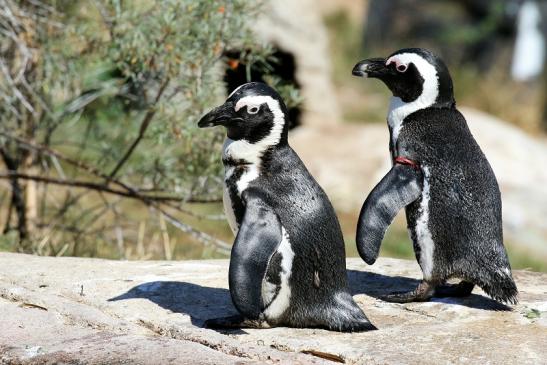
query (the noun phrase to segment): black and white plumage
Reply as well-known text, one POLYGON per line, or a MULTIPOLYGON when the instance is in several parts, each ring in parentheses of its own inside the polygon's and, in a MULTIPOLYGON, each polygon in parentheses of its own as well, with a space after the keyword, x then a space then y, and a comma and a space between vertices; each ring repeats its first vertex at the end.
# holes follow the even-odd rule
POLYGON ((517 303, 517 291, 506 252, 503 244, 501 198, 496 178, 486 158, 469 130, 465 119, 456 108, 451 77, 446 66, 437 56, 425 49, 412 48, 399 50, 387 58, 377 58, 361 61, 353 69, 354 75, 381 79, 393 93, 387 118, 390 134, 389 146, 393 163, 392 169, 373 190, 365 202, 360 214, 357 232, 357 242, 360 255, 369 265, 375 262, 384 233, 398 211, 405 206, 408 227, 417 259, 423 273, 423 280, 416 290, 406 293, 391 294, 384 297, 388 301, 402 302, 427 300, 432 296, 465 296, 470 294, 475 284, 497 301, 517 303), (460 284, 449 286, 443 284, 451 277, 464 279, 460 284))
POLYGON ((233 303, 242 316, 209 320, 206 325, 214 327, 265 327, 282 325, 296 327, 319 327, 340 331, 361 331, 375 328, 354 301, 349 291, 345 263, 345 250, 341 230, 333 208, 326 195, 288 144, 288 130, 287 109, 281 98, 273 89, 262 83, 247 83, 232 92, 224 104, 214 109, 200 120, 199 127, 222 125, 228 130, 222 158, 225 170, 224 206, 231 228, 236 236, 230 260, 229 283, 233 303))

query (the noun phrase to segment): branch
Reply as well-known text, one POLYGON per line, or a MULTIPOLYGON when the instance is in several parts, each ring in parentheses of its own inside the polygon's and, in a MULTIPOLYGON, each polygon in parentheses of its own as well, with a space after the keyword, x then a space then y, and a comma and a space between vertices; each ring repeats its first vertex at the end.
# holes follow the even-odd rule
POLYGON ((88 181, 76 180, 65 180, 56 178, 46 177, 35 175, 31 175, 8 170, 4 173, 0 173, 0 179, 21 179, 53 184, 58 185, 75 187, 98 191, 135 199, 148 203, 155 202, 168 202, 170 201, 194 203, 211 202, 210 200, 206 200, 168 196, 155 196, 143 195, 134 190, 129 191, 125 191, 114 189, 104 185, 88 181))
POLYGON ((17 87, 14 80, 13 80, 7 67, 4 62, 0 58, 0 70, 4 75, 6 80, 11 87, 12 92, 13 91, 14 95, 29 112, 35 117, 36 115, 36 111, 29 102, 20 91, 17 87))
MULTIPOLYGON (((108 180, 106 181, 116 185, 124 189, 125 189, 128 194, 137 195, 144 197, 148 197, 149 196, 142 193, 148 190, 139 188, 133 187, 116 179, 110 177, 96 168, 81 161, 75 160, 60 153, 48 147, 28 142, 22 138, 0 131, 0 135, 13 140, 20 144, 32 149, 43 152, 65 162, 90 174, 108 180)), ((171 197, 165 200, 194 203, 213 203, 220 202, 221 198, 197 198, 191 197, 187 198, 175 197, 171 197)), ((163 193, 162 189, 156 192, 163 193)), ((62 182, 67 180, 58 180, 62 182)))
POLYGON ((168 77, 161 86, 155 99, 152 107, 148 111, 142 121, 141 124, 138 136, 127 151, 123 156, 109 175, 109 179, 112 179, 121 168, 126 162, 142 139, 154 116, 157 110, 155 106, 160 99, 167 86, 170 80, 168 77))
MULTIPOLYGON (((156 209, 174 226, 180 230, 190 235, 204 244, 211 244, 226 254, 230 254, 231 246, 225 242, 198 230, 195 229, 189 225, 182 222, 171 215, 159 206, 159 203, 173 201, 182 201, 184 198, 162 197, 156 197, 144 196, 137 193, 127 192, 109 188, 102 184, 98 184, 90 182, 77 180, 69 181, 46 177, 17 173, 9 171, 6 173, 0 173, 0 179, 18 179, 29 180, 60 185, 84 188, 117 195, 142 201, 145 204, 151 206, 156 209)), ((184 200, 190 202, 196 202, 191 200, 184 200)))
POLYGON ((19 137, 0 131, 0 135, 13 140, 29 148, 44 152, 49 155, 53 156, 70 164, 91 174, 105 179, 109 182, 111 182, 129 191, 135 191, 138 189, 135 189, 118 180, 112 179, 106 174, 102 172, 98 169, 92 166, 88 165, 83 162, 79 161, 63 155, 60 153, 48 147, 32 143, 29 142, 19 137))
POLYGON ((225 254, 229 255, 231 251, 231 246, 225 242, 207 234, 196 229, 178 220, 167 212, 156 206, 155 208, 163 215, 165 219, 175 227, 184 232, 190 235, 201 242, 206 243, 212 243, 214 246, 225 254))

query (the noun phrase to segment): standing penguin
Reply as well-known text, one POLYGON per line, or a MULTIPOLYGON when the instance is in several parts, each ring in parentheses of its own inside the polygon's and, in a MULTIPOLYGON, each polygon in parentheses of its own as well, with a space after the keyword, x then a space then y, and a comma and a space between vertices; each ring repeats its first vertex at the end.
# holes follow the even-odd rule
POLYGON ((274 90, 265 84, 252 82, 242 85, 229 95, 225 103, 205 115, 199 122, 198 127, 224 126, 227 130, 227 138, 224 144, 222 160, 225 167, 224 206, 229 223, 236 237, 231 254, 229 273, 229 284, 232 301, 241 315, 209 320, 205 324, 210 327, 269 327, 273 326, 318 327, 339 331, 359 331, 375 329, 353 299, 349 291, 345 263, 345 249, 341 230, 333 208, 326 195, 288 144, 288 113, 284 102, 274 90))
POLYGON ((497 301, 517 303, 517 291, 503 243, 501 203, 500 191, 494 174, 486 158, 470 132, 465 119, 456 108, 451 77, 444 63, 427 49, 412 48, 397 51, 386 59, 377 58, 360 61, 353 69, 353 75, 381 79, 393 93, 387 118, 390 134, 389 146, 393 163, 392 168, 367 197, 360 214, 357 230, 357 244, 360 255, 369 264, 375 263, 385 231, 399 210, 406 206, 406 218, 416 257, 423 273, 423 279, 414 291, 387 295, 382 299, 393 302, 427 301, 433 296, 468 296, 476 284, 497 301), (463 280, 458 285, 442 285, 452 276, 463 280))

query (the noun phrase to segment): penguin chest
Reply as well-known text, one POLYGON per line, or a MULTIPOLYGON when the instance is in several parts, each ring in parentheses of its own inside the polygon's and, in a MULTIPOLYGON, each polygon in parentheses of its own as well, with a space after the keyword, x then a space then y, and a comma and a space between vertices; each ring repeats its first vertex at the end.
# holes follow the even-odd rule
POLYGON ((284 227, 282 227, 282 239, 276 251, 270 259, 267 270, 262 282, 262 300, 264 307, 263 313, 268 320, 275 320, 281 318, 290 305, 292 292, 289 280, 291 276, 294 254, 289 237, 284 227))
POLYGON ((244 216, 245 208, 241 198, 242 194, 247 188, 250 182, 254 180, 258 177, 258 169, 253 165, 227 165, 225 168, 225 174, 223 192, 223 202, 225 214, 232 232, 236 235, 244 216))
POLYGON ((412 112, 412 108, 409 108, 409 104, 403 102, 400 98, 396 97, 392 97, 390 101, 389 109, 388 111, 387 120, 390 132, 390 151, 394 151, 397 144, 397 141, 402 128, 404 119, 412 112))

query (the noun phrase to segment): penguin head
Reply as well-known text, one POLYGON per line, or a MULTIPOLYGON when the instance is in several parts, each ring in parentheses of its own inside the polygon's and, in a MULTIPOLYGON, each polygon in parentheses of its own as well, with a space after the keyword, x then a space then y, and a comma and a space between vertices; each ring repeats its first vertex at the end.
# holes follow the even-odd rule
POLYGON ((426 107, 434 105, 451 107, 455 105, 452 80, 445 64, 440 58, 428 50, 420 48, 400 49, 386 58, 373 58, 364 60, 356 64, 351 73, 356 76, 381 79, 392 92, 394 97, 400 98, 403 102, 408 103, 419 101, 426 107))
POLYGON ((198 126, 202 128, 223 125, 227 130, 227 137, 233 141, 244 140, 252 144, 259 144, 270 146, 287 143, 288 129, 288 111, 281 97, 274 89, 263 83, 252 82, 241 85, 230 94, 224 104, 215 108, 200 119, 198 126))

